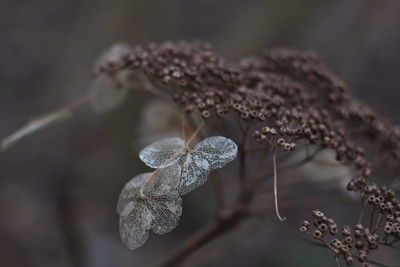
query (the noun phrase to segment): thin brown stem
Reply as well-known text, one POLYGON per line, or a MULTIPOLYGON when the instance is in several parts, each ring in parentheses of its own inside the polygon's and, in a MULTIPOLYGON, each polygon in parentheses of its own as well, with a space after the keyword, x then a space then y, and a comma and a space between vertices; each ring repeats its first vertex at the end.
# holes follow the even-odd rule
POLYGON ((186 140, 186 115, 184 110, 182 113, 182 127, 181 132, 182 130, 182 136, 183 140, 186 140))
POLYGON ((275 210, 276 214, 279 220, 282 221, 286 220, 286 218, 281 216, 279 212, 278 205, 278 200, 277 183, 277 175, 276 158, 276 153, 274 149, 272 153, 273 169, 273 174, 274 192, 275 210))
POLYGON ((202 129, 203 128, 205 124, 204 121, 197 127, 197 128, 187 141, 186 144, 188 147, 191 143, 196 137, 202 129))

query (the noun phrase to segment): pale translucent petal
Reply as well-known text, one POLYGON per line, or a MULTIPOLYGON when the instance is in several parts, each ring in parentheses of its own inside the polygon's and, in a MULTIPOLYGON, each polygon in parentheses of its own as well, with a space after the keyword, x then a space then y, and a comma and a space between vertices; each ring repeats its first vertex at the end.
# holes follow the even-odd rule
POLYGON ((128 82, 129 76, 129 72, 120 72, 114 79, 106 74, 101 74, 96 77, 92 82, 89 88, 90 93, 92 97, 90 102, 91 106, 96 113, 104 113, 113 110, 122 104, 128 96, 130 87, 128 82))
POLYGON ((164 234, 171 231, 173 229, 178 225, 182 211, 182 202, 181 198, 178 193, 174 195, 170 195, 163 197, 159 197, 153 201, 148 202, 148 207, 152 213, 152 218, 151 227, 155 233, 160 234, 164 234))
POLYGON ((181 166, 182 170, 180 186, 180 194, 184 195, 193 190, 207 181, 207 177, 210 171, 210 165, 203 153, 194 152, 190 152, 183 158, 178 162, 181 166))
POLYGON ((181 172, 181 167, 177 164, 164 168, 156 170, 147 182, 146 181, 143 187, 143 193, 148 199, 146 203, 148 208, 152 214, 152 228, 155 233, 160 234, 167 233, 177 226, 182 213, 181 200, 179 193, 179 184, 181 172))
MULTIPOLYGON (((112 78, 106 74, 100 74, 93 80, 89 90, 92 96, 90 103, 93 109, 97 113, 102 113, 110 111, 121 105, 127 97, 129 93, 132 71, 126 70, 120 72, 113 78, 112 78)), ((112 62, 120 62, 123 56, 127 55, 131 50, 130 46, 124 43, 115 43, 99 57, 95 65, 95 69, 105 64, 112 62)))
POLYGON ((187 152, 184 141, 179 138, 171 138, 162 140, 147 147, 140 152, 140 158, 148 165, 159 169, 152 173, 147 173, 139 175, 126 184, 120 196, 117 210, 121 216, 120 227, 122 241, 131 249, 137 248, 146 241, 149 229, 153 229, 154 233, 161 234, 169 232, 177 226, 182 212, 182 200, 179 194, 186 194, 206 182, 208 174, 212 168, 219 168, 235 158, 237 153, 237 145, 232 141, 223 137, 211 137, 202 141, 191 151, 187 152))
POLYGON ((119 225, 120 229, 120 233, 121 239, 126 246, 130 249, 135 249, 139 247, 145 243, 148 237, 148 232, 151 226, 152 217, 151 213, 146 206, 142 204, 143 205, 137 205, 131 212, 128 216, 121 216, 119 225))
POLYGON ((176 164, 171 166, 157 170, 152 173, 146 173, 138 175, 129 181, 124 187, 120 195, 118 203, 117 210, 120 215, 120 232, 122 240, 129 248, 134 249, 142 245, 146 241, 149 229, 153 229, 154 233, 161 234, 169 232, 177 226, 182 212, 182 201, 179 192, 179 184, 181 172, 181 166, 176 164))
POLYGON ((112 45, 100 55, 94 67, 98 67, 106 63, 111 62, 116 62, 120 61, 122 57, 126 55, 131 51, 131 47, 127 44, 122 42, 117 42, 112 45))
POLYGON ((174 194, 179 191, 179 184, 181 172, 181 167, 178 163, 173 165, 165 168, 158 169, 152 173, 152 176, 144 183, 142 191, 148 197, 152 199, 165 195, 174 194))
POLYGON ((230 139, 220 136, 215 136, 204 139, 195 146, 193 150, 197 152, 201 152, 206 160, 209 162, 211 169, 221 168, 226 164, 236 158, 238 150, 237 145, 230 139))
POLYGON ((140 159, 148 166, 154 168, 164 168, 172 165, 176 163, 185 152, 185 143, 182 139, 178 138, 168 138, 156 142, 144 148, 139 154, 140 159))
POLYGON ((142 186, 146 180, 152 173, 144 173, 136 176, 129 181, 124 187, 121 192, 118 200, 117 209, 117 214, 121 214, 129 202, 135 201, 139 195, 139 191, 142 186))

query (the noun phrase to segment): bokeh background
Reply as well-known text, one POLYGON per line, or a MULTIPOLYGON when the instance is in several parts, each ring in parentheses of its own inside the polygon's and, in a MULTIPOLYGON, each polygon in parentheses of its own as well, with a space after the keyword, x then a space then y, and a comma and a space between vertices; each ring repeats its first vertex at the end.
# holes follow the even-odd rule
MULTIPOLYGON (((400 122, 399 90, 400 56, 400 0, 292 0, 247 0, 171 0, 167 1, 143 0, 17 0, 2 0, 0 4, 0 138, 7 136, 34 117, 56 109, 87 92, 92 67, 98 56, 113 43, 123 41, 133 45, 169 40, 196 39, 210 42, 217 53, 234 62, 245 56, 259 54, 265 49, 275 46, 288 46, 317 51, 326 62, 351 88, 352 93, 395 122, 400 122)), ((119 192, 127 179, 147 169, 138 159, 137 154, 147 135, 167 132, 165 121, 174 121, 174 110, 164 103, 154 103, 148 94, 138 91, 130 95, 124 105, 114 111, 101 115, 94 113, 90 106, 84 106, 75 112, 72 118, 28 137, 0 155, 0 265, 10 267, 53 266, 102 267, 149 266, 160 261, 189 235, 211 218, 215 207, 210 182, 185 198, 184 214, 180 226, 168 235, 158 236, 151 234, 147 244, 135 251, 128 251, 120 241, 118 231, 118 218, 115 208, 119 192)), ((327 251, 307 245, 259 221, 246 225, 204 249, 202 256, 192 259, 189 266, 334 266, 334 261, 327 251)))

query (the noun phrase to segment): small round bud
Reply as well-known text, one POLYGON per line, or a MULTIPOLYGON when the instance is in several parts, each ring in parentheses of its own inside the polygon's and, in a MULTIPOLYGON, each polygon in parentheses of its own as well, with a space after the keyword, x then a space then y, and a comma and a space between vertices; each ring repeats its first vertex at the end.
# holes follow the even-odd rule
POLYGON ((315 230, 313 233, 313 237, 317 239, 320 239, 322 236, 322 232, 319 230, 315 230))
POLYGON ((344 226, 342 230, 342 235, 346 237, 351 236, 351 228, 348 226, 344 226))
POLYGON ((323 224, 320 224, 318 228, 320 229, 318 230, 321 230, 323 232, 327 231, 328 227, 325 223, 321 223, 323 224))
POLYGON ((346 244, 351 245, 353 244, 353 238, 351 236, 347 236, 346 238, 345 236, 345 240, 346 244))
POLYGON ((331 224, 329 227, 329 231, 331 235, 335 235, 337 232, 337 225, 335 224, 331 224))
POLYGON ((303 225, 303 226, 300 227, 300 232, 305 232, 309 229, 307 227, 303 225))
POLYGON ((340 248, 342 245, 341 241, 337 239, 332 239, 331 241, 331 245, 335 248, 337 249, 341 249, 340 248))
POLYGON ((206 119, 210 117, 210 112, 207 110, 203 110, 202 113, 202 117, 206 119))
POLYGON ((290 151, 291 149, 291 147, 289 143, 285 143, 284 146, 284 150, 286 151, 290 151))
POLYGON ((314 210, 313 213, 312 213, 315 218, 320 219, 325 215, 320 211, 318 210, 314 210))
POLYGON ((347 256, 345 260, 347 265, 352 265, 353 261, 354 261, 353 258, 354 257, 349 256, 348 258, 347 256))
POLYGON ((358 240, 357 242, 356 240, 355 247, 358 249, 362 249, 364 246, 362 241, 358 240))
POLYGON ((375 244, 377 237, 374 235, 370 235, 367 237, 367 241, 371 244, 375 244))
POLYGON ((285 144, 285 140, 283 138, 279 138, 276 142, 278 146, 283 146, 285 144))

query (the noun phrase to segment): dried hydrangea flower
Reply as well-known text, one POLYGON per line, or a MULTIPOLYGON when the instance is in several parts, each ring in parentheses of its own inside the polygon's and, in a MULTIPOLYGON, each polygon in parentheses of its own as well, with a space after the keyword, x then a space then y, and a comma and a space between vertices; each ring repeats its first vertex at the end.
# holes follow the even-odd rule
MULTIPOLYGON (((132 71, 128 70, 125 70, 115 75, 111 76, 105 73, 97 76, 92 82, 89 88, 92 98, 90 103, 95 112, 102 113, 112 110, 122 104, 128 95, 130 86, 130 82, 132 71)), ((110 65, 117 64, 119 59, 131 51, 131 47, 124 43, 115 43, 100 56, 95 65, 95 69, 99 68, 101 65, 108 64, 110 65)))
POLYGON ((140 159, 148 166, 152 168, 162 168, 170 166, 178 162, 180 158, 186 153, 186 148, 184 140, 180 138, 175 137, 173 138, 168 138, 157 141, 146 147, 142 150, 139 154, 140 159))
POLYGON ((236 157, 238 149, 236 144, 230 139, 220 136, 215 136, 204 139, 192 148, 188 147, 184 140, 177 138, 167 138, 154 143, 144 148, 139 155, 140 159, 147 165, 153 168, 163 168, 177 163, 181 168, 181 174, 179 184, 181 194, 186 194, 206 182, 210 170, 222 167, 236 157))
POLYGON ((120 194, 117 207, 117 211, 120 216, 120 234, 123 242, 129 249, 135 249, 144 244, 147 239, 150 228, 157 234, 163 234, 169 232, 177 226, 182 212, 181 199, 176 181, 181 172, 179 165, 174 165, 166 168, 159 169, 152 173, 144 173, 136 176, 127 183, 120 194))

